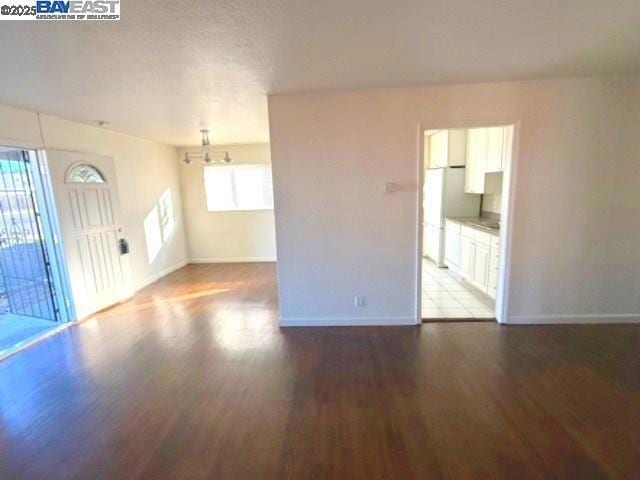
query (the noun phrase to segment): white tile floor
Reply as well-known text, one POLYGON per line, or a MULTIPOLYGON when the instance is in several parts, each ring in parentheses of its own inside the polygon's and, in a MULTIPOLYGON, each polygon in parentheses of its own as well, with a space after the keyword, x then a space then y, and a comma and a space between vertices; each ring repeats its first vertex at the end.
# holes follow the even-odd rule
POLYGON ((422 317, 429 319, 481 318, 485 319, 494 317, 495 304, 488 296, 484 295, 472 286, 466 284, 451 274, 447 268, 437 268, 433 262, 424 259, 423 266, 422 303, 422 317))

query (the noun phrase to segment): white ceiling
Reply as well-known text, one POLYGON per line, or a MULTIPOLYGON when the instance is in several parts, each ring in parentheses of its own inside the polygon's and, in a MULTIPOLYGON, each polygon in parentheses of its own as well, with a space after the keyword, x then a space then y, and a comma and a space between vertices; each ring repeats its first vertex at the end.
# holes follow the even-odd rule
POLYGON ((640 72, 640 2, 636 0, 380 0, 184 0, 173 2, 153 0, 121 0, 121 22, 3 22, 0 31, 0 103, 29 108, 84 122, 109 121, 115 130, 178 145, 198 144, 201 125, 213 129, 212 140, 218 143, 243 143, 268 141, 266 94, 308 90, 392 86, 640 72))

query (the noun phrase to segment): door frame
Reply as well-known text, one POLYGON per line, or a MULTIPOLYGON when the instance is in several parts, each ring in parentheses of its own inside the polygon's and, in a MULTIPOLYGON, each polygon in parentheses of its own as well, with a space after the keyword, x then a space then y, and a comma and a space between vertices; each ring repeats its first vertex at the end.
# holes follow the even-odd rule
MULTIPOLYGON (((49 148, 43 143, 38 143, 6 137, 0 137, 0 146, 30 152, 30 159, 34 159, 34 167, 38 173, 37 186, 38 194, 42 193, 42 198, 46 204, 46 211, 51 232, 50 244, 54 247, 51 252, 55 254, 55 261, 59 270, 55 286, 61 312, 61 319, 60 323, 67 326, 78 323, 91 317, 91 315, 82 318, 78 317, 75 307, 75 299, 72 291, 68 264, 64 249, 58 214, 47 155, 47 151, 61 151, 70 153, 108 157, 88 150, 64 149, 49 148)), ((129 299, 134 294, 136 289, 132 283, 130 269, 128 271, 130 286, 129 299)), ((117 187, 117 179, 114 173, 113 184, 117 187)), ((35 338, 34 343, 40 340, 35 338)), ((127 269, 131 268, 127 263, 127 269)))
MULTIPOLYGON (((0 139, 0 146, 26 152, 29 158, 29 166, 33 184, 33 194, 39 210, 43 245, 47 252, 54 295, 58 310, 58 317, 56 321, 61 326, 48 332, 42 337, 38 337, 28 344, 35 342, 62 328, 66 328, 65 324, 69 324, 76 319, 71 293, 67 264, 60 240, 59 225, 53 197, 53 192, 46 165, 46 159, 41 145, 9 139, 0 139)), ((2 358, 13 354, 14 349, 2 358)), ((19 351, 24 347, 22 346, 14 350, 19 351)))
POLYGON ((37 171, 36 190, 37 195, 46 212, 42 217, 43 224, 46 220, 47 226, 43 228, 49 232, 46 239, 46 246, 50 254, 50 260, 55 291, 58 298, 61 319, 61 323, 71 322, 77 320, 67 262, 62 243, 59 220, 45 151, 41 150, 29 150, 30 156, 37 171))
POLYGON ((79 311, 77 297, 71 281, 71 270, 64 246, 68 239, 64 238, 59 212, 66 207, 62 204, 58 204, 54 184, 54 178, 57 174, 52 174, 52 162, 49 155, 56 153, 82 156, 78 161, 70 164, 62 171, 58 172, 62 174, 63 189, 66 185, 65 176, 69 168, 78 163, 84 163, 95 164, 90 158, 107 160, 111 162, 111 171, 107 172, 100 164, 95 166, 106 179, 105 183, 114 188, 114 192, 118 197, 118 204, 117 213, 113 213, 117 220, 116 224, 120 227, 119 237, 125 238, 121 205, 119 199, 119 192, 114 158, 109 155, 69 149, 45 148, 40 150, 46 169, 46 173, 50 186, 50 191, 52 203, 56 216, 56 220, 59 230, 59 242, 65 261, 65 267, 70 293, 71 303, 74 308, 75 320, 79 322, 90 318, 98 312, 131 298, 135 292, 132 279, 130 275, 129 256, 120 254, 121 269, 127 285, 123 296, 114 302, 96 309, 94 307, 90 313, 79 311))
POLYGON ((513 125, 514 129, 512 151, 503 172, 503 190, 506 185, 506 194, 502 194, 501 207, 500 252, 501 267, 499 271, 495 307, 495 317, 497 322, 501 324, 509 323, 509 292, 510 288, 512 244, 515 206, 516 176, 520 153, 521 118, 493 116, 463 121, 422 122, 417 125, 417 176, 418 180, 416 214, 416 277, 415 304, 416 324, 422 325, 422 271, 423 249, 423 231, 422 224, 424 220, 423 198, 424 176, 424 133, 428 130, 437 130, 464 129, 513 125))

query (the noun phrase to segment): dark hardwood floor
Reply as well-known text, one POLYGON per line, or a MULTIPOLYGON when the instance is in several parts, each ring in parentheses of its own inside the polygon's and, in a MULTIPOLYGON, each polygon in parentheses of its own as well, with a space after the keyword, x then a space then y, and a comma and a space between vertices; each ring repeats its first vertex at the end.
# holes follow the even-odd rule
POLYGON ((640 327, 634 326, 503 327, 493 323, 435 323, 419 327, 278 329, 274 264, 190 265, 143 290, 132 300, 43 342, 0 363, 0 479, 348 479, 571 479, 640 478, 640 327))

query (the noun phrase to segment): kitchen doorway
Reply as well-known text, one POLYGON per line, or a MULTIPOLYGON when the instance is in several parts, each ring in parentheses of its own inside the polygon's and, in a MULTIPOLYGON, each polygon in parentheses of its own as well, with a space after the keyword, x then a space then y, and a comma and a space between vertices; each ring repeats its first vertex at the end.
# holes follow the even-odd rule
POLYGON ((475 321, 504 319, 505 304, 506 250, 508 223, 510 181, 513 163, 516 124, 508 123, 458 128, 420 129, 420 153, 419 166, 421 175, 418 272, 418 313, 423 321, 475 321))

